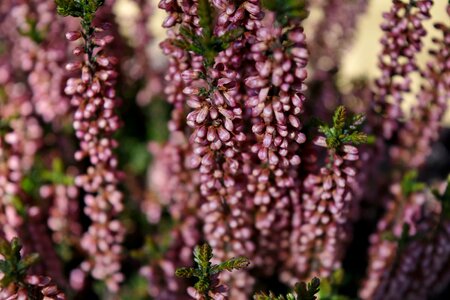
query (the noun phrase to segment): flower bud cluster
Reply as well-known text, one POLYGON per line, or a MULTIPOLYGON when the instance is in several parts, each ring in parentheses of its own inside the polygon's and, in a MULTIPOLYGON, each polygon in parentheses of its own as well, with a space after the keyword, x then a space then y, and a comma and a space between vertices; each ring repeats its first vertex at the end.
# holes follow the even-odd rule
MULTIPOLYGON (((311 52, 310 65, 314 66, 313 72, 317 72, 316 76, 323 76, 322 72, 331 71, 338 66, 343 56, 350 46, 353 38, 357 29, 358 18, 367 10, 368 0, 360 0, 348 2, 337 0, 330 0, 328 1, 317 1, 322 2, 319 8, 323 11, 323 16, 315 28, 314 38, 311 38, 308 46, 316 51, 311 52)), ((318 80, 323 80, 323 78, 318 78, 318 80)), ((314 1, 311 5, 315 5, 314 1)))
POLYGON ((1 126, 0 133, 0 210, 2 230, 4 235, 10 239, 18 235, 17 229, 23 224, 23 220, 12 203, 20 195, 21 189, 21 182, 25 175, 32 167, 35 159, 35 155, 40 147, 43 131, 38 121, 32 114, 32 107, 28 92, 23 85, 14 81, 10 66, 6 62, 2 61, 0 68, 0 84, 4 89, 6 99, 0 99, 1 106, 0 115, 1 126))
POLYGON ((124 237, 124 227, 116 217, 123 209, 122 192, 118 190, 120 175, 117 169, 118 161, 113 151, 119 143, 111 136, 119 129, 120 121, 116 111, 119 101, 116 96, 115 85, 117 73, 114 69, 117 62, 116 58, 107 55, 104 50, 106 46, 112 42, 113 36, 104 33, 106 26, 94 27, 84 24, 89 27, 81 31, 66 32, 66 38, 70 41, 76 41, 83 37, 84 43, 73 50, 74 55, 82 56, 82 60, 66 64, 66 70, 75 74, 66 82, 65 93, 71 96, 71 104, 75 108, 73 124, 80 148, 75 154, 75 158, 80 161, 87 157, 90 164, 85 174, 76 177, 75 182, 86 193, 84 198, 85 204, 84 212, 93 222, 82 238, 81 245, 89 255, 89 259, 82 264, 81 268, 86 272, 90 272, 95 279, 104 279, 110 291, 117 291, 124 276, 120 273, 120 258, 122 249, 121 244, 124 237))
POLYGON ((429 191, 414 192, 408 196, 403 195, 399 184, 393 184, 390 191, 395 200, 390 202, 385 214, 378 224, 377 231, 370 236, 369 265, 366 276, 359 294, 362 299, 398 299, 398 295, 402 295, 408 299, 428 299, 433 295, 441 292, 450 279, 448 275, 448 267, 450 263, 450 223, 443 215, 441 203, 434 198, 429 191))
POLYGON ((9 300, 32 299, 59 300, 65 300, 66 296, 58 288, 52 281, 51 278, 42 276, 30 275, 24 279, 26 285, 21 286, 13 284, 6 288, 0 288, 0 299, 9 300))
POLYGON ((82 232, 81 225, 78 220, 79 212, 78 198, 79 194, 78 189, 74 186, 68 186, 61 184, 50 184, 40 187, 40 196, 44 199, 49 199, 50 203, 49 214, 47 222, 48 227, 52 232, 52 238, 55 244, 71 244, 81 236, 82 232))
POLYGON ((339 268, 347 245, 351 237, 350 226, 353 218, 354 208, 356 204, 352 189, 357 172, 354 166, 359 157, 357 148, 350 145, 342 145, 337 150, 330 149, 324 137, 316 137, 313 143, 318 146, 328 148, 329 155, 327 159, 327 166, 320 168, 319 172, 308 174, 303 183, 302 203, 301 210, 296 212, 295 216, 296 224, 291 235, 291 262, 294 266, 294 275, 286 278, 294 282, 296 278, 307 278, 315 274, 324 277, 330 276, 333 271, 339 268))
MULTIPOLYGON (((168 101, 174 105, 169 126, 172 135, 184 134, 186 124, 189 128, 190 146, 183 150, 191 177, 198 176, 199 182, 192 182, 201 192, 200 211, 204 224, 203 229, 206 238, 214 249, 217 259, 222 260, 239 255, 247 255, 255 249, 250 239, 252 235, 250 208, 246 207, 245 185, 239 178, 243 178, 242 167, 247 156, 245 128, 242 120, 245 108, 244 101, 245 93, 241 92, 245 86, 241 71, 244 63, 247 40, 242 35, 229 43, 229 47, 218 53, 211 64, 202 56, 178 47, 176 42, 182 36, 173 30, 169 30, 169 39, 161 44, 165 54, 169 56, 169 69, 165 79, 170 81, 165 91, 168 95, 168 101)), ((244 1, 238 5, 230 1, 211 1, 211 9, 215 9, 218 15, 217 22, 211 30, 215 36, 219 38, 230 30, 245 28, 249 35, 254 35, 254 30, 259 26, 262 15, 259 1, 244 1)), ((160 6, 170 13, 164 25, 171 26, 176 22, 198 34, 206 34, 205 29, 200 27, 197 11, 200 1, 177 4, 173 1, 161 1, 160 6)))
MULTIPOLYGON (((426 68, 421 74, 424 81, 420 91, 417 96, 417 104, 412 108, 411 115, 399 132, 399 144, 390 150, 391 157, 394 162, 398 161, 408 168, 418 168, 423 164, 430 153, 432 143, 438 139, 440 130, 440 123, 449 105, 450 97, 450 27, 443 24, 436 24, 435 27, 442 31, 442 37, 433 39, 437 49, 430 51, 434 59, 429 61, 426 68)), ((450 15, 450 6, 448 12, 450 15)))
POLYGON ((399 128, 398 120, 402 117, 401 106, 405 92, 409 92, 411 88, 411 74, 418 70, 416 59, 416 55, 421 51, 423 38, 426 34, 423 24, 424 21, 430 18, 430 9, 434 1, 429 0, 409 1, 407 3, 401 0, 394 0, 390 11, 383 14, 384 20, 381 27, 384 32, 381 42, 383 48, 379 60, 379 67, 381 71, 381 76, 376 80, 376 84, 374 102, 380 107, 376 108, 387 118, 382 123, 382 130, 383 136, 387 139, 391 139, 393 135, 399 128))
POLYGON ((61 90, 65 74, 64 65, 66 58, 66 50, 64 42, 59 37, 60 31, 70 26, 56 17, 55 12, 55 3, 51 0, 40 1, 33 0, 26 2, 15 2, 10 6, 11 14, 4 18, 4 36, 9 40, 11 49, 14 54, 12 58, 12 63, 16 68, 27 75, 27 81, 31 93, 30 97, 35 113, 42 118, 44 122, 50 123, 59 128, 61 120, 68 112, 70 105, 68 100, 61 90), (10 30, 11 26, 17 27, 17 30, 10 30))

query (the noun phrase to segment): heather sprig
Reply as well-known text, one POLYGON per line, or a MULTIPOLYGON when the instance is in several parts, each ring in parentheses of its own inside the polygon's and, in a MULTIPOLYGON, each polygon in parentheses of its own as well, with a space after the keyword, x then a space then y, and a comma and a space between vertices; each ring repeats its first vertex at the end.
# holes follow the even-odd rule
POLYGON ((21 252, 22 246, 18 238, 14 238, 9 242, 1 237, 0 238, 0 253, 3 258, 0 262, 0 273, 3 273, 3 277, 0 281, 0 286, 4 288, 8 287, 11 284, 23 284, 25 278, 27 274, 29 268, 37 262, 39 258, 39 255, 35 253, 22 257, 21 252))
POLYGON ((92 22, 95 14, 104 1, 87 0, 81 1, 58 1, 58 12, 63 15, 68 15, 80 18, 81 30, 66 32, 66 38, 70 41, 83 40, 82 46, 76 47, 73 51, 74 56, 81 56, 82 60, 66 64, 66 70, 73 72, 73 76, 68 79, 64 90, 67 95, 71 97, 71 104, 75 109, 73 117, 73 125, 79 144, 79 149, 75 154, 75 160, 81 161, 88 157, 90 164, 85 172, 75 177, 75 184, 84 190, 84 212, 92 222, 80 241, 81 247, 88 253, 88 258, 80 266, 81 270, 106 283, 110 291, 117 292, 124 277, 120 271, 121 267, 122 243, 124 239, 125 229, 118 216, 123 209, 123 194, 118 187, 121 174, 118 170, 118 160, 113 150, 118 147, 118 142, 114 137, 121 124, 117 111, 119 103, 115 86, 116 80, 119 75, 116 70, 117 58, 107 54, 105 47, 113 42, 114 36, 106 34, 107 25, 94 26, 92 22))
POLYGON ((297 283, 294 287, 293 292, 289 293, 286 296, 282 295, 275 296, 271 291, 268 295, 263 292, 254 294, 254 300, 313 300, 317 299, 317 295, 320 290, 320 286, 321 282, 319 278, 315 277, 309 282, 301 282, 297 283))
POLYGON ((218 264, 212 264, 211 260, 213 257, 213 252, 211 246, 207 243, 195 247, 194 252, 194 260, 197 266, 195 267, 190 267, 178 268, 176 271, 176 276, 186 278, 196 277, 198 280, 194 287, 199 294, 203 295, 204 299, 211 299, 210 292, 214 293, 218 286, 217 275, 224 271, 229 271, 238 270, 246 268, 250 263, 248 259, 244 257, 237 257, 218 264))
POLYGON ((363 114, 357 114, 351 117, 347 116, 347 112, 345 106, 339 106, 335 111, 332 122, 331 126, 327 124, 323 124, 319 126, 319 131, 325 135, 326 141, 327 146, 332 149, 337 149, 345 144, 350 144, 359 145, 367 142, 368 139, 366 134, 360 131, 365 118, 363 114))
POLYGON ((39 258, 37 254, 32 254, 22 257, 21 251, 22 245, 17 237, 13 238, 10 242, 0 237, 0 255, 3 256, 3 260, 0 260, 0 274, 4 274, 0 282, 0 299, 8 299, 51 300, 66 300, 65 296, 52 281, 49 277, 30 275, 28 274, 30 267, 34 265, 39 258))

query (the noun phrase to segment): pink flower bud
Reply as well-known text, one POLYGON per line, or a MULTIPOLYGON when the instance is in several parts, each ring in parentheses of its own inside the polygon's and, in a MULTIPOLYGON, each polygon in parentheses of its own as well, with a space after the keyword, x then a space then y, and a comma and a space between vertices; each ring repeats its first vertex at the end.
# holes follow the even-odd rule
POLYGON ((70 31, 65 34, 66 39, 70 41, 75 41, 79 39, 80 37, 81 39, 81 32, 79 31, 70 31))

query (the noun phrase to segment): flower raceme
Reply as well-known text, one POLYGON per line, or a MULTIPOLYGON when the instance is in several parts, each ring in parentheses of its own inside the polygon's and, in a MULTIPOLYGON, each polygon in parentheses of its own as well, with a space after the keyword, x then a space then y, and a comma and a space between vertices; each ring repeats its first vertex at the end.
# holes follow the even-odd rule
POLYGON ((115 83, 118 74, 114 69, 118 59, 106 54, 105 47, 112 42, 113 37, 107 34, 108 25, 95 26, 91 23, 97 8, 103 4, 92 1, 83 4, 60 1, 59 6, 59 14, 76 16, 81 18, 82 31, 66 32, 66 38, 70 41, 74 42, 82 39, 82 44, 73 50, 74 56, 81 56, 81 60, 67 64, 66 69, 74 75, 66 81, 65 93, 71 97, 71 105, 75 108, 73 125, 80 148, 75 154, 76 160, 80 161, 87 157, 90 164, 85 174, 79 175, 75 178, 76 185, 82 188, 85 193, 84 200, 85 204, 84 213, 91 219, 92 223, 81 239, 81 245, 90 257, 81 265, 81 269, 86 272, 90 272, 94 278, 104 280, 111 291, 118 291, 120 282, 124 279, 120 271, 121 244, 124 237, 124 228, 116 216, 123 210, 122 193, 118 188, 120 175, 117 169, 118 161, 114 154, 114 150, 119 143, 111 136, 119 129, 120 121, 115 110, 119 101, 116 96, 115 83), (82 9, 76 5, 83 5, 82 9))

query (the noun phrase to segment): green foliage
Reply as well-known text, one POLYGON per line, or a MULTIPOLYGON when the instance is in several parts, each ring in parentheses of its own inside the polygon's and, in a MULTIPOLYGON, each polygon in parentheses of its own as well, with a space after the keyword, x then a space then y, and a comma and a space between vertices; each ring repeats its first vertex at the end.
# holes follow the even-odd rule
POLYGON ((307 18, 309 14, 306 8, 306 0, 262 0, 262 3, 265 8, 274 12, 275 12, 277 21, 281 25, 285 26, 292 22, 299 22, 307 18))
POLYGON ((148 293, 148 283, 147 279, 142 276, 138 274, 134 274, 131 276, 126 278, 126 282, 121 286, 120 293, 118 299, 125 300, 137 300, 135 299, 144 300, 151 299, 148 293))
POLYGON ((263 293, 265 292, 255 294, 253 298, 256 300, 313 300, 317 299, 316 293, 317 295, 320 290, 320 279, 314 277, 311 281, 307 283, 303 282, 297 283, 294 287, 293 293, 289 293, 285 296, 282 295, 276 296, 271 292, 268 294, 263 293))
POLYGON ((362 144, 367 142, 367 135, 360 131, 365 118, 363 114, 357 114, 351 117, 347 117, 347 112, 344 106, 339 106, 336 110, 333 117, 333 124, 330 126, 327 124, 322 123, 319 127, 319 132, 324 133, 328 147, 332 149, 337 149, 344 144, 352 144, 357 145, 362 144))
POLYGON ((0 253, 4 258, 4 260, 0 260, 0 271, 3 275, 3 277, 0 281, 0 286, 6 288, 12 283, 17 284, 22 284, 28 270, 30 266, 36 263, 38 259, 38 255, 34 254, 28 255, 22 258, 20 251, 22 247, 18 238, 14 238, 10 243, 4 239, 0 237, 0 253))
POLYGON ((34 165, 30 172, 22 179, 21 183, 21 187, 27 194, 35 197, 36 199, 39 198, 39 188, 43 185, 49 183, 53 184, 69 186, 74 184, 74 178, 71 176, 66 174, 64 166, 62 161, 59 157, 52 160, 52 166, 50 170, 45 168, 42 164, 36 163, 34 165))
POLYGON ((186 278, 196 277, 198 280, 194 287, 200 294, 204 295, 206 299, 209 299, 208 294, 212 287, 213 276, 225 270, 230 271, 246 268, 250 263, 248 259, 244 257, 233 258, 217 265, 212 265, 210 261, 213 257, 212 248, 206 242, 205 244, 195 247, 194 252, 194 260, 197 264, 197 268, 190 267, 178 268, 176 271, 176 276, 186 278))
POLYGON ((231 43, 242 35, 244 31, 243 28, 238 28, 230 30, 220 37, 213 34, 214 28, 214 12, 208 0, 200 0, 199 3, 198 11, 200 22, 199 22, 202 29, 202 34, 199 35, 191 29, 183 26, 179 28, 182 39, 172 41, 174 45, 188 51, 191 51, 199 55, 203 56, 205 66, 207 67, 213 65, 214 59, 218 53, 228 48, 231 43))
POLYGON ((343 269, 338 269, 329 277, 325 279, 321 280, 319 298, 322 300, 348 300, 349 298, 338 293, 338 288, 343 284, 345 276, 344 271, 343 269))
POLYGON ((26 21, 29 29, 28 28, 28 31, 21 30, 19 27, 19 33, 24 36, 28 37, 36 43, 38 44, 42 43, 45 39, 45 35, 44 32, 39 31, 37 27, 37 20, 28 18, 27 19, 26 21))
POLYGON ((104 0, 55 0, 57 7, 57 11, 59 15, 66 16, 79 17, 83 19, 88 22, 91 22, 94 15, 98 8, 104 4, 104 0))
POLYGON ((319 291, 320 284, 320 280, 318 278, 314 277, 309 283, 301 282, 296 284, 294 288, 294 290, 297 295, 297 300, 314 300, 317 298, 316 295, 319 291))
POLYGON ((247 267, 249 263, 248 259, 244 257, 237 257, 231 259, 227 261, 211 267, 211 273, 214 274, 219 273, 223 271, 228 271, 230 272, 235 269, 242 269, 247 267))
POLYGON ((424 183, 420 182, 417 181, 418 174, 417 171, 413 170, 405 174, 401 182, 401 187, 402 193, 405 197, 409 197, 411 194, 422 191, 427 187, 424 183))
POLYGON ((198 13, 200 21, 199 23, 204 32, 204 35, 209 36, 211 37, 214 24, 213 23, 213 19, 214 15, 208 0, 199 0, 198 3, 198 13))

